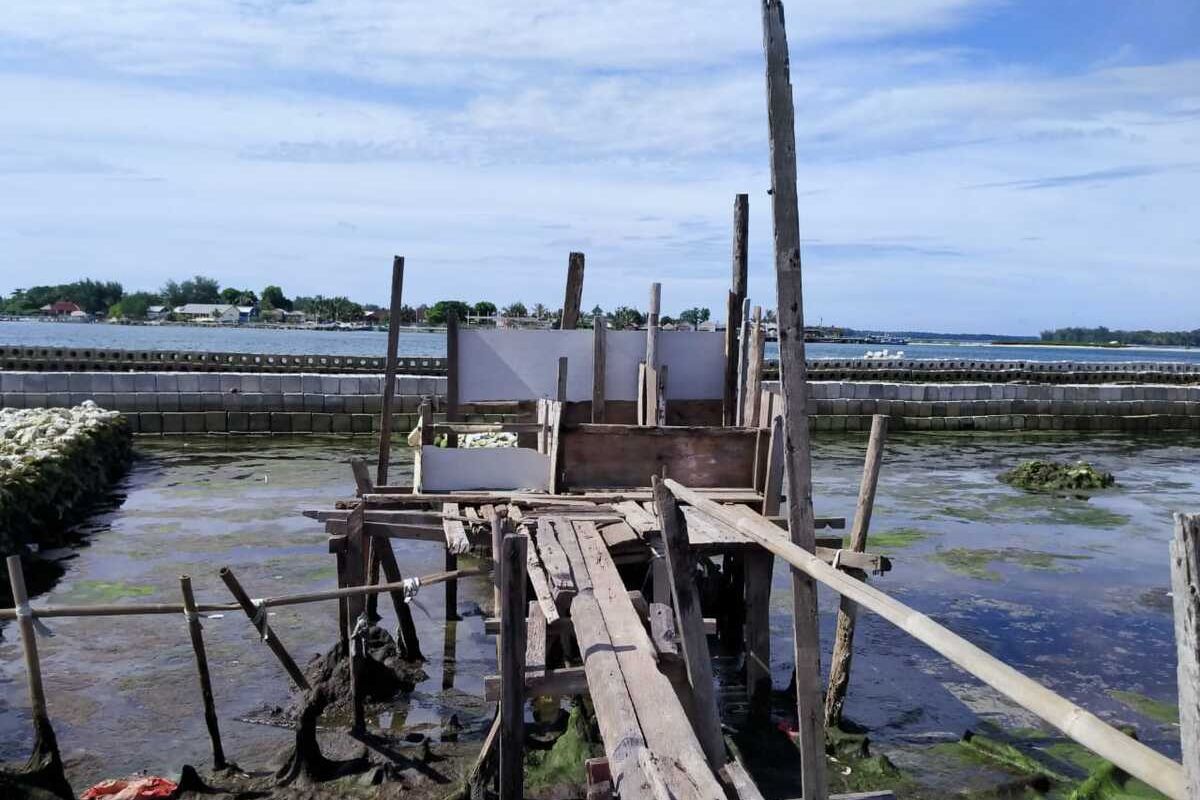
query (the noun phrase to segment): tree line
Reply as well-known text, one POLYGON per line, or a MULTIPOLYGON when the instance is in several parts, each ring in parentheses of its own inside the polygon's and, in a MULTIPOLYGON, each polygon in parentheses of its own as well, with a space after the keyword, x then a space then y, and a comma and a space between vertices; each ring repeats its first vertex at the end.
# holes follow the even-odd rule
POLYGON ((1112 329, 1102 326, 1092 328, 1078 327, 1063 327, 1041 332, 1041 341, 1086 344, 1108 344, 1112 342, 1137 345, 1200 347, 1200 329, 1189 331, 1163 331, 1141 330, 1132 331, 1112 329))
MULTIPOLYGON (((369 314, 376 323, 386 321, 390 315, 388 309, 369 303, 361 304, 343 296, 327 297, 322 295, 287 297, 280 286, 269 285, 258 291, 246 288, 222 287, 217 279, 200 275, 178 281, 169 279, 156 291, 126 291, 120 282, 87 279, 65 284, 36 286, 16 289, 8 297, 0 296, 0 311, 9 315, 36 315, 44 307, 60 301, 72 301, 88 314, 105 315, 111 319, 145 320, 155 305, 173 309, 189 304, 224 304, 257 308, 260 312, 283 311, 303 312, 310 320, 348 322, 364 320, 369 314)), ((558 325, 563 311, 538 303, 528 306, 519 300, 500 307, 488 300, 471 303, 459 300, 441 300, 429 305, 401 305, 400 324, 444 325, 452 311, 463 321, 503 316, 558 325)), ((636 308, 621 305, 607 312, 597 305, 590 313, 581 316, 580 327, 591 328, 595 316, 604 315, 610 327, 617 329, 638 328, 646 323, 646 313, 636 308)), ((693 307, 680 312, 678 317, 663 315, 660 320, 661 325, 684 323, 696 326, 711 319, 709 308, 693 307)))

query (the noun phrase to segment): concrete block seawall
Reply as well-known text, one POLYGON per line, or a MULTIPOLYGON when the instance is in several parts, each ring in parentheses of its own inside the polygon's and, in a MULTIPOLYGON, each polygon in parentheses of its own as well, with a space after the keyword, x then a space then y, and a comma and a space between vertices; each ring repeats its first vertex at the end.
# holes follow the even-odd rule
MULTIPOLYGON (((809 383, 809 408, 814 430, 869 430, 871 415, 887 415, 894 430, 960 431, 1065 430, 1146 432, 1164 430, 1200 430, 1200 386, 1128 385, 1047 385, 970 383, 951 384, 920 384, 842 381, 809 383)), ((778 383, 766 384, 760 417, 764 421, 779 408, 778 383)))

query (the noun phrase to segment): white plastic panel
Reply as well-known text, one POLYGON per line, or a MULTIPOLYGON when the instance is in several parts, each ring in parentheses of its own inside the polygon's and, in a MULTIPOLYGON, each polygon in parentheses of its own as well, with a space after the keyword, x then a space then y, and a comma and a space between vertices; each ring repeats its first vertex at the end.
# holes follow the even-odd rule
POLYGON ((528 448, 499 447, 495 448, 442 448, 430 445, 421 447, 419 470, 422 491, 511 490, 548 491, 549 461, 548 456, 528 448))

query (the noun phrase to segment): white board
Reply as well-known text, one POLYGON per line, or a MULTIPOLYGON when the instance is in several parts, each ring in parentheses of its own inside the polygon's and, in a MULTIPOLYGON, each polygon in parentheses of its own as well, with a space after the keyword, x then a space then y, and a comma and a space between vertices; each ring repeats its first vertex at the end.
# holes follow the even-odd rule
MULTIPOLYGON (((589 330, 459 330, 458 394, 460 403, 531 400, 556 397, 558 359, 565 355, 568 360, 567 401, 575 402, 592 400, 593 332, 589 330)), ((666 398, 670 400, 719 399, 723 396, 724 366, 724 334, 715 332, 661 331, 659 335, 660 363, 668 366, 666 398)), ((645 357, 645 331, 609 331, 606 336, 605 397, 607 401, 636 401, 638 365, 645 357)))
POLYGON ((549 457, 532 449, 507 447, 489 448, 442 448, 425 444, 419 451, 415 477, 421 491, 515 490, 548 491, 549 471, 549 457))

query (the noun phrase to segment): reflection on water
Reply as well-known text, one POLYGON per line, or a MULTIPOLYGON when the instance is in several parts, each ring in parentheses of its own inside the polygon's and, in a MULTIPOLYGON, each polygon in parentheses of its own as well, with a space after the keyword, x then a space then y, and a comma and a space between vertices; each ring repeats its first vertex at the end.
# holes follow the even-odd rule
MULTIPOLYGON (((1174 703, 1174 649, 1166 558, 1173 510, 1200 509, 1200 437, 996 436, 895 434, 887 449, 872 526, 895 568, 876 584, 1011 664, 1107 719, 1135 724, 1141 739, 1171 754, 1178 751, 1178 729, 1137 712, 1122 691, 1174 703), (1088 500, 1026 494, 998 483, 995 475, 1031 457, 1085 458, 1116 475, 1119 485, 1088 500)), ((334 587, 334 569, 321 525, 298 514, 353 493, 348 456, 373 457, 370 438, 212 438, 138 440, 140 458, 122 488, 124 504, 100 514, 61 581, 40 602, 177 601, 179 574, 190 573, 200 601, 228 600, 216 570, 231 565, 252 597, 334 587)), ((208 749, 192 657, 182 617, 52 620, 55 638, 40 640, 51 713, 76 786, 139 769, 168 773, 183 762, 206 763, 208 749)), ((847 717, 870 728, 876 747, 904 762, 914 746, 953 737, 985 720, 1011 729, 1037 722, 888 624, 866 613, 860 617, 847 717)), ((417 691, 372 722, 379 727, 435 737, 479 738, 492 714, 482 699, 484 676, 495 670, 495 641, 482 630, 492 586, 479 577, 458 587, 459 622, 444 623, 444 594, 430 590, 415 598, 414 616, 429 663, 417 691)), ((287 703, 290 689, 284 673, 239 613, 203 623, 226 752, 243 765, 260 765, 291 738, 287 730, 237 721, 287 703)), ((817 437, 814 454, 817 514, 852 516, 866 437, 817 437)), ((23 759, 30 743, 26 691, 18 646, 7 628, 0 646, 0 759, 23 759)), ((337 613, 332 603, 279 608, 270 623, 301 664, 335 640, 337 613)), ((791 676, 788 572, 778 567, 774 579, 773 672, 777 689, 791 676)), ((433 543, 394 543, 405 574, 426 574, 443 570, 444 551, 433 543)), ((822 593, 824 654, 831 643, 836 599, 822 593)), ((401 483, 411 476, 410 451, 399 449, 392 475, 401 483)), ((731 679, 724 690, 730 711, 742 701, 731 679)), ((387 627, 395 627, 389 603, 379 604, 387 627)), ((722 659, 717 673, 726 677, 736 670, 722 659)))

